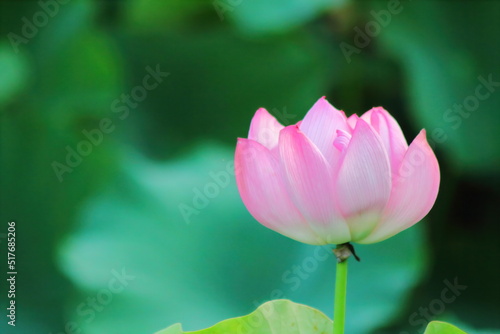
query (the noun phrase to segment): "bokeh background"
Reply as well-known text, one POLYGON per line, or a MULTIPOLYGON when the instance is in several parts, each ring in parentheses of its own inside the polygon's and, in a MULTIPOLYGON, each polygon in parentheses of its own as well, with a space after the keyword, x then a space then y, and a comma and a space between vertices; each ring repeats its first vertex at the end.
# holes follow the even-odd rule
POLYGON ((419 225, 383 243, 356 247, 363 262, 350 264, 347 331, 352 334, 377 333, 418 333, 430 318, 448 320, 473 333, 500 333, 500 218, 500 67, 500 1, 444 1, 264 0, 166 1, 144 0, 108 1, 74 0, 44 0, 0 2, 0 112, 1 122, 0 293, 1 333, 152 333, 179 321, 187 331, 205 328, 225 318, 247 314, 266 299, 285 298, 316 307, 331 317, 335 263, 328 249, 304 245, 267 230, 251 218, 238 196, 231 165, 237 137, 245 137, 254 111, 264 106, 285 125, 299 121, 318 98, 325 95, 333 105, 349 114, 362 113, 373 106, 385 106, 399 121, 409 142, 424 127, 440 161, 442 180, 439 197, 431 213, 419 225), (17 327, 6 325, 6 236, 8 220, 17 223, 17 327), (452 302, 443 301, 442 293, 450 283, 461 285, 452 302), (123 289, 111 288, 120 275, 123 289), (143 78, 157 70, 157 81, 143 78), (93 133, 94 144, 84 144, 93 133))

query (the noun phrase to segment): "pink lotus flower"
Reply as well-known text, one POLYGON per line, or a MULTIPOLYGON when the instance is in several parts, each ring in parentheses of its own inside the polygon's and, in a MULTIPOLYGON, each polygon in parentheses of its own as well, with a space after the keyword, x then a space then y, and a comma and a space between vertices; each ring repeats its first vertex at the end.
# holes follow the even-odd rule
POLYGON ((238 188, 244 204, 255 219, 265 226, 290 238, 313 245, 334 244, 353 242, 366 244, 382 241, 410 227, 422 219, 431 209, 436 199, 440 181, 440 174, 437 160, 426 139, 426 133, 423 129, 409 146, 397 122, 387 111, 380 107, 369 110, 360 117, 353 115, 347 118, 343 112, 334 108, 325 98, 321 98, 311 109, 302 121, 294 125, 284 127, 263 108, 256 111, 251 123, 248 139, 239 138, 235 155, 235 170, 238 188))

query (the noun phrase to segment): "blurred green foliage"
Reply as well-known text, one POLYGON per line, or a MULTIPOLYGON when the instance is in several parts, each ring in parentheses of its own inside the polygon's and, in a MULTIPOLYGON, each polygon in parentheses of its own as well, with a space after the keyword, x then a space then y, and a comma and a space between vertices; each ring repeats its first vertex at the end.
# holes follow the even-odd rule
MULTIPOLYGON (((390 14, 391 1, 318 0, 312 1, 255 0, 177 1, 131 0, 124 1, 42 0, 0 2, 0 92, 1 146, 0 249, 5 253, 7 221, 17 221, 17 329, 24 333, 139 333, 150 333, 180 321, 189 331, 207 327, 223 319, 247 314, 268 299, 288 298, 332 314, 333 262, 315 247, 302 245, 269 231, 253 220, 240 201, 230 168, 236 137, 245 137, 252 115, 258 107, 265 107, 284 124, 297 123, 318 98, 325 94, 334 105, 351 115, 381 104, 399 120, 409 141, 424 127, 441 163, 442 182, 438 201, 429 216, 416 227, 383 243, 357 247, 363 261, 352 265, 348 296, 348 329, 351 334, 417 332, 432 318, 448 320, 473 333, 498 333, 500 305, 499 231, 497 207, 500 202, 500 86, 499 1, 400 1, 396 14, 390 14), (441 311, 432 313, 432 302, 439 299, 446 284, 455 280, 468 287, 441 311), (70 151, 79 152, 91 131, 102 128, 103 118, 114 127, 77 159, 70 151), (145 89, 144 77, 157 66, 169 74, 155 89, 145 89), (217 186, 208 202, 196 208, 195 202, 211 183, 217 186), (123 96, 136 96, 142 87, 146 97, 127 102, 123 96), (53 162, 68 166, 58 178, 53 162), (112 284, 121 276, 123 291, 112 284), (431 308, 431 318, 422 314, 421 308, 431 308), (341 45, 355 50, 346 57, 341 45), (122 270, 134 278, 124 281, 122 270)), ((0 285, 0 307, 6 310, 5 285, 0 285)), ((0 323, 1 332, 15 332, 3 319, 0 323)), ((0 261, 0 279, 5 282, 5 260, 0 261)))
MULTIPOLYGON (((308 306, 299 304, 293 303, 288 300, 275 300, 265 303, 260 306, 253 312, 245 316, 225 320, 210 328, 190 333, 207 334, 221 333, 256 332, 267 334, 278 334, 283 332, 293 334, 314 334, 331 333, 333 330, 333 321, 324 314, 308 306)), ((182 330, 182 324, 176 324, 157 333, 158 334, 180 334, 187 333, 182 330)))
POLYGON ((425 334, 463 334, 466 333, 452 325, 443 322, 435 321, 434 321, 429 324, 424 333, 425 334))

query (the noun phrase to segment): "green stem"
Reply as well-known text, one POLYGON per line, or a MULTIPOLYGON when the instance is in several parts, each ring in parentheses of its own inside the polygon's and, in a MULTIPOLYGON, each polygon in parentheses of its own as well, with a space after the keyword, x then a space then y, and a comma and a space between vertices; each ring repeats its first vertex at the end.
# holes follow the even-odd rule
POLYGON ((347 259, 343 260, 345 261, 337 262, 336 275, 335 289, 334 306, 334 313, 333 334, 344 334, 345 316, 346 299, 347 277, 347 259))

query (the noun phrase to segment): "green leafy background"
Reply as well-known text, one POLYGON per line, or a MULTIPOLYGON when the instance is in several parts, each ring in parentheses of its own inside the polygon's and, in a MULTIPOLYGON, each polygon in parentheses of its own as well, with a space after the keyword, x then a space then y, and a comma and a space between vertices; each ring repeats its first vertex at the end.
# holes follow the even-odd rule
MULTIPOLYGON (((264 106, 284 124, 296 123, 323 94, 338 108, 358 115, 373 106, 384 105, 400 122, 409 141, 425 127, 441 164, 442 181, 437 203, 427 218, 415 227, 380 244, 356 246, 362 262, 350 264, 346 331, 350 333, 419 333, 431 319, 450 321, 469 333, 500 333, 500 289, 498 204, 500 200, 500 90, 499 86, 466 117, 446 111, 475 93, 480 77, 500 82, 499 1, 400 1, 401 10, 363 47, 346 59, 340 45, 356 46, 359 31, 389 8, 391 1, 320 0, 308 1, 261 0, 173 1, 137 0, 117 1, 71 0, 64 4, 48 1, 4 1, 0 3, 0 190, 0 254, 5 254, 7 221, 17 222, 17 327, 7 326, 4 310, 1 314, 1 333, 152 333, 179 322, 184 330, 200 330, 228 318, 245 316, 270 299, 287 299, 312 306, 331 318, 335 262, 328 248, 306 246, 265 229, 250 216, 239 199, 231 167, 236 137, 245 137, 254 110, 264 106), (115 127, 60 183, 52 167, 54 161, 65 163, 68 146, 74 149, 85 137, 82 131, 98 128, 102 118, 110 118, 115 127), (150 66, 170 74, 122 120, 113 110, 112 103, 141 83, 150 66), (30 22, 46 6, 58 11, 25 42, 13 47, 12 34, 23 36, 24 17, 30 22), (89 306, 92 298, 101 298, 117 271, 134 277, 104 305, 89 306), (457 281, 466 287, 454 301, 438 307, 446 282, 457 281), (217 175, 219 183, 203 208, 194 208, 194 202, 217 175), (181 213, 189 205, 192 214, 181 213)), ((6 285, 0 284, 0 309, 7 308, 6 285)), ((6 282, 6 257, 0 261, 0 280, 6 282)))

